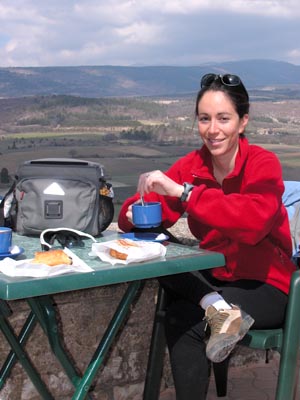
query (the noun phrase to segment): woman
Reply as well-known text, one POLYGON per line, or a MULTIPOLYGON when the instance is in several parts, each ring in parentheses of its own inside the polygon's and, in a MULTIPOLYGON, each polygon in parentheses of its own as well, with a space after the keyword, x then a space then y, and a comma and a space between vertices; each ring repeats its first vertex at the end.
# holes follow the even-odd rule
POLYGON ((131 205, 139 200, 140 194, 144 195, 146 201, 161 201, 163 211, 163 226, 167 228, 173 225, 183 213, 187 213, 188 226, 202 248, 224 253, 226 262, 225 266, 204 272, 188 273, 161 278, 160 282, 173 297, 167 312, 166 333, 176 391, 177 400, 205 400, 209 381, 210 361, 219 362, 225 359, 237 343, 251 327, 260 329, 280 327, 283 323, 291 274, 296 268, 290 260, 292 251, 288 217, 282 202, 284 188, 280 163, 274 154, 258 146, 249 144, 244 134, 249 118, 249 96, 239 76, 207 74, 201 79, 201 88, 196 99, 196 113, 199 133, 204 145, 180 159, 166 172, 153 171, 142 174, 139 179, 137 194, 125 201, 119 216, 119 227, 126 232, 133 228, 131 205), (210 328, 210 337, 206 329, 207 324, 210 328))

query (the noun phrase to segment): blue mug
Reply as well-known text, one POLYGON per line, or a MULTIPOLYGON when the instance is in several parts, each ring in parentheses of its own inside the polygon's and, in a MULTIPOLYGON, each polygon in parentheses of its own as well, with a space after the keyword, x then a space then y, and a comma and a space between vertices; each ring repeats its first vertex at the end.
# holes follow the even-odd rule
POLYGON ((133 204, 132 206, 132 210, 133 224, 138 228, 148 228, 157 227, 161 224, 162 218, 162 210, 160 202, 145 202, 143 206, 141 203, 133 204))
POLYGON ((0 227, 0 254, 5 254, 9 253, 9 250, 11 246, 12 240, 12 229, 7 227, 0 227))

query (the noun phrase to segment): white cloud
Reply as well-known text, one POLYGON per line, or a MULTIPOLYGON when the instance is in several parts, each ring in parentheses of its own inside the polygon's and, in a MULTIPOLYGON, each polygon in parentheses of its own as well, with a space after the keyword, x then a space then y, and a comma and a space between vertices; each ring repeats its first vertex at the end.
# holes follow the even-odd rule
POLYGON ((228 3, 233 12, 234 11, 243 13, 250 14, 262 15, 272 17, 295 17, 295 15, 300 15, 300 5, 298 1, 290 0, 234 0, 228 3))
POLYGON ((297 52, 300 33, 300 2, 296 0, 202 0, 80 0, 52 0, 47 2, 39 0, 8 0, 0 3, 0 66, 23 66, 116 64, 127 65, 140 64, 149 65, 168 64, 193 65, 206 62, 252 58, 271 58, 300 63, 297 52))
POLYGON ((296 48, 298 49, 293 49, 287 52, 287 57, 290 61, 291 62, 297 65, 300 65, 300 48, 296 48))
POLYGON ((117 28, 116 31, 121 38, 123 38, 125 43, 135 44, 134 43, 141 45, 146 44, 150 44, 155 43, 156 40, 160 41, 162 37, 162 31, 161 27, 141 21, 142 22, 136 22, 121 28, 117 28))
POLYGON ((144 0, 142 3, 143 7, 155 10, 159 10, 165 13, 176 14, 189 14, 193 12, 205 11, 209 10, 217 13, 230 11, 235 13, 263 15, 266 16, 281 16, 279 17, 289 16, 293 17, 300 14, 300 3, 296 0, 230 0, 226 1, 222 0, 185 0, 184 2, 181 0, 166 0, 163 2, 160 0, 144 0))

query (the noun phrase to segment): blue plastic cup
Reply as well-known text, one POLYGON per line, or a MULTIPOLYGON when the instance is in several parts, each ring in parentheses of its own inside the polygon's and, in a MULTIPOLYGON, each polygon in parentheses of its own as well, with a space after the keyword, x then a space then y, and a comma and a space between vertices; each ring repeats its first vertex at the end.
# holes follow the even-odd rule
POLYGON ((0 254, 5 254, 9 253, 9 250, 11 246, 12 240, 12 229, 7 227, 0 227, 0 254))
POLYGON ((157 227, 161 224, 162 218, 162 210, 160 202, 145 202, 144 205, 140 204, 140 203, 132 205, 133 223, 137 228, 148 228, 157 227))

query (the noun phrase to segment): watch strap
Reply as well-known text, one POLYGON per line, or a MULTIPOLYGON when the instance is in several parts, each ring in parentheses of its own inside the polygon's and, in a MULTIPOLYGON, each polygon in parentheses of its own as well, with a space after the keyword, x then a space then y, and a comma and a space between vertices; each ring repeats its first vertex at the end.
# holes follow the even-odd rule
POLYGON ((189 183, 185 182, 183 184, 184 188, 183 192, 180 198, 180 199, 182 202, 186 201, 187 198, 190 191, 192 191, 194 187, 195 186, 189 183))

